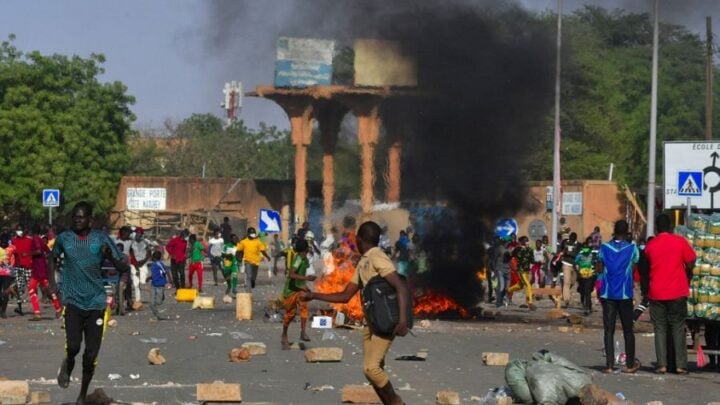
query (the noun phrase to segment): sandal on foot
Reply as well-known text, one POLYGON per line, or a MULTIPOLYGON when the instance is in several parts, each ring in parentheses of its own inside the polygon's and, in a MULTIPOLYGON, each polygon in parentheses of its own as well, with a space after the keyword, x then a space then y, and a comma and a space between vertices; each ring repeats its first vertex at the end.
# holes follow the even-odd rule
POLYGON ((655 373, 658 374, 666 374, 667 372, 667 367, 663 366, 656 368, 655 373))
POLYGON ((609 367, 604 369, 601 371, 605 374, 613 374, 614 370, 613 368, 609 367))
POLYGON ((633 374, 637 372, 640 368, 641 364, 639 360, 635 360, 630 366, 626 367, 623 371, 623 373, 629 374, 633 374))
POLYGON ((689 374, 688 370, 683 368, 677 368, 676 370, 676 374, 681 375, 685 375, 689 374))

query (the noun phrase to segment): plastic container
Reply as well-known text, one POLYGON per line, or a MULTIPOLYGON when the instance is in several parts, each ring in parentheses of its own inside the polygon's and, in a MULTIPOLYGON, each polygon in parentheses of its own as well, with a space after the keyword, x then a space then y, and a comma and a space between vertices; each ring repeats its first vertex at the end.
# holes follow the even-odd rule
POLYGON ((181 289, 183 288, 176 290, 176 301, 179 302, 194 302, 195 298, 197 297, 198 293, 197 289, 181 289))

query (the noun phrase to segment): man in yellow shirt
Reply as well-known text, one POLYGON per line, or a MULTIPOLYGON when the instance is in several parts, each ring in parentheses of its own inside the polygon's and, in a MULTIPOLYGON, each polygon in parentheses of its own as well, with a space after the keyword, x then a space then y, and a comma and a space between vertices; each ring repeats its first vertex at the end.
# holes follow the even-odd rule
POLYGON ((263 255, 270 262, 270 258, 266 251, 267 249, 264 243, 257 238, 257 233, 254 227, 250 227, 247 231, 247 236, 239 242, 236 247, 236 254, 239 261, 244 259, 245 265, 245 288, 250 290, 255 288, 256 280, 260 263, 263 255))

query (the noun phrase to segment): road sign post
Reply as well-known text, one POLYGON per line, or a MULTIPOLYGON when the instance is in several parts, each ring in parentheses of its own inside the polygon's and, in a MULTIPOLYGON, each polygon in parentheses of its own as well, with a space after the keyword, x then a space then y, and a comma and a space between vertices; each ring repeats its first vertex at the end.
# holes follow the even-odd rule
POLYGON ((277 211, 266 209, 260 209, 259 216, 259 224, 260 232, 281 232, 281 214, 277 211))
POLYGON ((48 208, 49 210, 48 214, 49 218, 49 225, 52 225, 52 207, 59 207, 60 203, 60 191, 57 189, 43 189, 42 200, 43 206, 48 208))

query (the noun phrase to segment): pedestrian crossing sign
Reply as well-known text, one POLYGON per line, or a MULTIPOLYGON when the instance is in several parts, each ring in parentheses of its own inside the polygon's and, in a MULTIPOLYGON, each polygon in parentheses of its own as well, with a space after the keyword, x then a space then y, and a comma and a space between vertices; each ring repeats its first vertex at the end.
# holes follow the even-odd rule
POLYGON ((60 191, 57 189, 44 189, 42 197, 43 207, 60 207, 60 191))
POLYGON ((703 173, 699 171, 696 172, 692 171, 680 171, 678 174, 678 187, 677 194, 678 196, 693 197, 702 196, 703 173))

